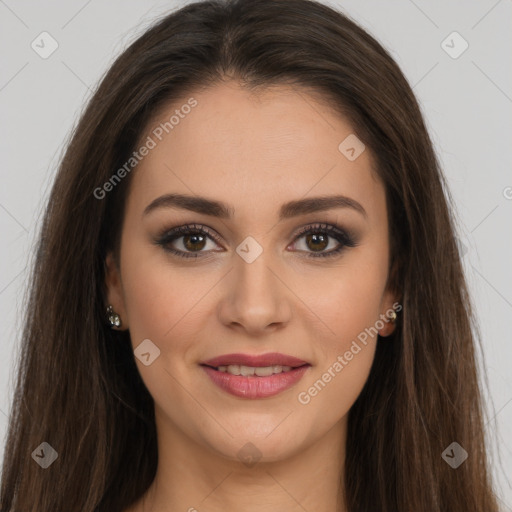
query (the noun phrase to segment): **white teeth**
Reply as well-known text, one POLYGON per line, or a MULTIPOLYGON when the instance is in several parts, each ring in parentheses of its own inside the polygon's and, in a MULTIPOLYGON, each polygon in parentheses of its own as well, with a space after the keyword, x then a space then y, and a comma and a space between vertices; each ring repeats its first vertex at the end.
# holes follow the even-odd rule
POLYGON ((264 377, 272 375, 274 372, 274 367, 259 367, 255 368, 255 373, 257 376, 264 377))
POLYGON ((282 372, 286 372, 291 371, 292 367, 288 366, 275 365, 266 367, 252 367, 241 365, 230 365, 226 366, 218 366, 217 371, 229 373, 233 375, 252 376, 256 375, 261 377, 270 376, 273 374, 278 374, 282 372))
MULTIPOLYGON (((243 376, 249 376, 254 375, 255 371, 255 368, 253 367, 244 366, 240 366, 240 374, 243 376)), ((228 370, 229 372, 229 367, 228 370)))

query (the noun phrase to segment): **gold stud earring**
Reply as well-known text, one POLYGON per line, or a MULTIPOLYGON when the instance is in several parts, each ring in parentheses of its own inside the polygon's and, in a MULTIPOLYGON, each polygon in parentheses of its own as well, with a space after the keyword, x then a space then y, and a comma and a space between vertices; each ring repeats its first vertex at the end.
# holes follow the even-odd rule
POLYGON ((108 318, 109 323, 111 328, 117 327, 117 328, 121 326, 121 319, 119 315, 113 309, 112 305, 109 305, 106 310, 108 318))
POLYGON ((396 319, 397 319, 397 315, 395 311, 391 311, 390 316, 389 314, 390 321, 391 323, 395 323, 396 319))

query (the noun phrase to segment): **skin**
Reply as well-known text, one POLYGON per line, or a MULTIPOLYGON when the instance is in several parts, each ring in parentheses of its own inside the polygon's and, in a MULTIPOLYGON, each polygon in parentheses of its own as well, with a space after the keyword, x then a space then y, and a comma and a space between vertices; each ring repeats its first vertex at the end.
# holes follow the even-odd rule
MULTIPOLYGON (((134 350, 146 338, 160 349, 160 355, 147 367, 136 357, 137 368, 155 403, 159 456, 157 475, 147 494, 128 511, 210 511, 319 511, 345 510, 341 486, 348 413, 368 378, 378 338, 370 335, 360 351, 308 404, 299 403, 298 394, 309 389, 366 328, 373 326, 397 299, 387 287, 390 248, 384 186, 372 168, 372 156, 368 148, 354 161, 349 161, 337 147, 355 129, 316 94, 277 85, 255 95, 231 80, 192 95, 199 104, 136 166, 127 201, 121 239, 120 269, 110 253, 107 258, 108 299, 123 321, 121 329, 129 329, 134 350), (257 354, 279 352, 303 359, 312 365, 302 380, 281 394, 261 400, 234 397, 214 385, 199 364, 212 357, 234 352, 257 354), (209 238, 194 247, 205 257, 185 259, 168 253, 154 241, 165 229, 192 223, 201 224, 220 236, 221 244, 209 238), (358 244, 331 258, 307 258, 318 247, 295 235, 300 228, 317 223, 331 223, 354 234, 358 244), (236 211, 230 220, 174 208, 159 208, 143 216, 145 207, 166 192, 202 196, 228 203, 236 211), (337 208, 278 221, 280 204, 294 199, 342 194, 360 202, 368 216, 350 208, 337 208), (236 253, 236 247, 249 235, 263 247, 263 253, 250 265, 236 253), (236 454, 250 441, 262 458, 250 468, 236 454)), ((167 106, 152 122, 142 139, 187 101, 167 106)), ((171 246, 186 251, 183 235, 178 234, 171 246)), ((382 336, 390 335, 395 325, 388 321, 379 331, 382 336)), ((340 244, 332 237, 320 252, 329 252, 340 244)))

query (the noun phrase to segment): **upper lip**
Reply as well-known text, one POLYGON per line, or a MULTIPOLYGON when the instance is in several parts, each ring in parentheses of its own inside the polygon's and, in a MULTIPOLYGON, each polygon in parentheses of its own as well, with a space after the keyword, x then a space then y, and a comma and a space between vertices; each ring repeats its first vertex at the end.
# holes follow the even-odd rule
POLYGON ((236 353, 231 354, 227 354, 216 357, 203 362, 201 364, 216 368, 220 366, 239 365, 254 367, 264 367, 277 365, 284 366, 297 367, 305 365, 309 363, 298 358, 284 354, 278 353, 269 353, 258 355, 236 353))

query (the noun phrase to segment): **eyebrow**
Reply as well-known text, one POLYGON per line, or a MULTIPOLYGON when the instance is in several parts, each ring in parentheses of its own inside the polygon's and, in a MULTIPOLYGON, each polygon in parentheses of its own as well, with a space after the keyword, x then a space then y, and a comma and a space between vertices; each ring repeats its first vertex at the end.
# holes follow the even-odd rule
MULTIPOLYGON (((222 202, 203 197, 172 193, 160 196, 151 202, 144 210, 143 215, 146 215, 159 208, 176 208, 183 209, 210 216, 226 219, 231 218, 235 212, 234 208, 222 202)), ((367 218, 367 213, 361 204, 354 199, 341 195, 324 196, 295 200, 285 203, 280 207, 279 219, 283 220, 306 214, 337 208, 349 208, 358 212, 367 218)))

